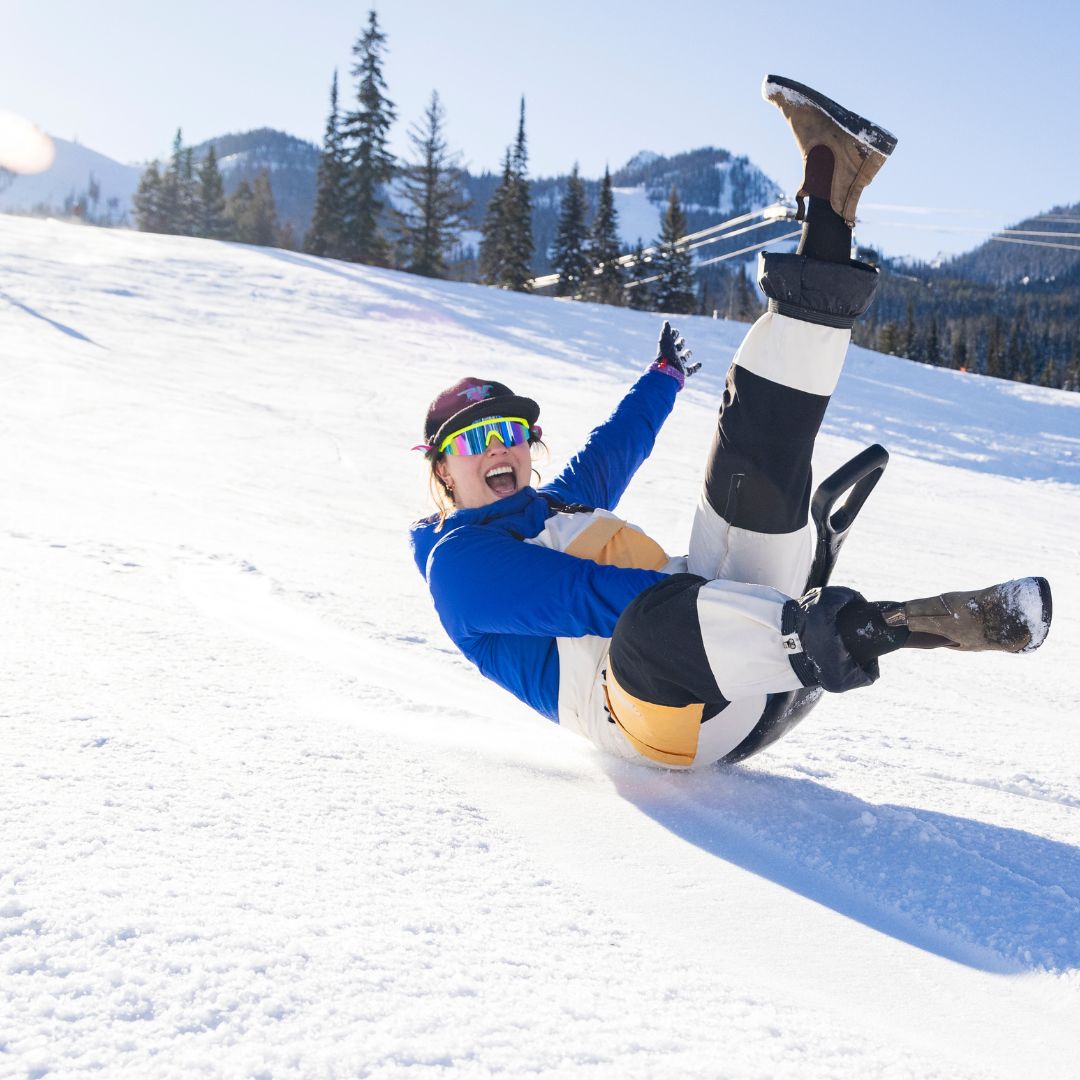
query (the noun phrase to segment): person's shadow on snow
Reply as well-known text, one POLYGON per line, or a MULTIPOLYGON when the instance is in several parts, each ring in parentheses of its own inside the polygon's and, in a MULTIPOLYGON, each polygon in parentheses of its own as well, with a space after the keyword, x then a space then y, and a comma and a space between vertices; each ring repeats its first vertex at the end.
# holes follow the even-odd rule
POLYGON ((1062 971, 1080 967, 1080 849, 1021 831, 911 807, 872 804, 807 779, 786 778, 732 767, 718 767, 695 773, 662 773, 628 765, 610 770, 619 794, 675 834, 702 849, 890 936, 954 961, 985 971, 1012 973, 1035 969, 1062 971))

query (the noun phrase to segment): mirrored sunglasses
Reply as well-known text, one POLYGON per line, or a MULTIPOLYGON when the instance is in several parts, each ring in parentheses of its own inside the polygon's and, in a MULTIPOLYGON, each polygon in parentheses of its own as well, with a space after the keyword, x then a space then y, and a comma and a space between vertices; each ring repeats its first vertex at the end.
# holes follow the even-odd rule
POLYGON ((485 453, 492 439, 496 438, 506 447, 518 446, 528 441, 530 434, 530 426, 526 420, 515 417, 507 418, 491 418, 472 424, 448 435, 438 447, 438 452, 454 455, 469 455, 485 453))

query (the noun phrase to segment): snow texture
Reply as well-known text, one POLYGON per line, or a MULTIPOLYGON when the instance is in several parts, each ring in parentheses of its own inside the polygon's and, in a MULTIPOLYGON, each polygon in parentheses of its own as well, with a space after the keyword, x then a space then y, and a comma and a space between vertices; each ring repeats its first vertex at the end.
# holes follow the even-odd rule
MULTIPOLYGON (((427 510, 420 455, 410 453, 432 394, 464 373, 495 377, 541 401, 550 477, 653 355, 660 317, 412 277, 279 251, 0 216, 0 338, 4 400, 0 569, 5 619, 0 649, 4 734, 0 747, 0 1078, 36 1077, 961 1077, 1074 1076, 1080 993, 1080 680, 1075 659, 1080 622, 1080 397, 852 351, 818 449, 819 476, 878 439, 893 459, 846 545, 834 580, 881 599, 905 599, 1043 573, 1055 589, 1055 624, 1043 649, 1028 656, 904 652, 885 658, 875 687, 826 700, 788 737, 740 767, 670 774, 607 759, 485 682, 447 643, 406 547, 407 522, 427 510)), ((745 326, 691 317, 678 323, 706 368, 692 380, 620 510, 673 551, 684 550, 725 372, 745 326)))

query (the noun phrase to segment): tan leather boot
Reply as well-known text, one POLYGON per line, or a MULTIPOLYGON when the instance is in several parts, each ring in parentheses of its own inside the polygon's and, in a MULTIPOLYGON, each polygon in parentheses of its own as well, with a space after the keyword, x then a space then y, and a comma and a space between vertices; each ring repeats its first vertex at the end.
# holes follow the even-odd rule
POLYGON ((878 607, 887 625, 893 627, 906 626, 913 635, 928 635, 941 639, 939 644, 961 651, 998 651, 1016 653, 1033 651, 1043 643, 1049 630, 1052 614, 1051 590, 1045 578, 1030 577, 1000 584, 978 591, 949 593, 902 603, 879 603, 878 607))
POLYGON ((850 227, 854 228, 858 199, 896 145, 897 139, 887 131, 841 106, 813 89, 786 77, 767 74, 762 85, 762 96, 780 109, 791 126, 805 163, 804 180, 796 196, 799 205, 798 220, 804 219, 804 196, 828 199, 833 209, 850 227))

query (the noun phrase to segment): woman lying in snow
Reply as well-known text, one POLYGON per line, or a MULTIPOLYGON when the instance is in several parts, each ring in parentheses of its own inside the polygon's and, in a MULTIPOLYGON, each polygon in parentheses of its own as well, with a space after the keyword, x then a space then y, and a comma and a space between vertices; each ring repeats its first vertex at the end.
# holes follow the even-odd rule
POLYGON ((806 170, 798 201, 810 200, 798 253, 762 255, 761 283, 770 308, 749 330, 731 365, 686 557, 670 557, 649 537, 611 512, 649 452, 687 377, 696 371, 682 340, 665 322, 656 359, 558 477, 538 489, 531 487, 531 448, 539 443, 539 404, 494 380, 464 378, 438 395, 426 414, 424 446, 439 512, 411 528, 415 557, 449 636, 482 673, 543 714, 620 756, 668 766, 690 766, 735 759, 772 740, 761 728, 777 705, 868 685, 879 677, 878 658, 897 649, 947 647, 962 651, 1028 652, 1043 643, 1051 618, 1050 586, 1040 577, 904 603, 872 602, 843 586, 807 589, 816 545, 808 518, 814 441, 842 368, 854 320, 868 309, 877 284, 877 270, 849 258, 857 199, 896 145, 893 136, 799 83, 768 76, 762 91, 787 117, 803 155, 806 170))

